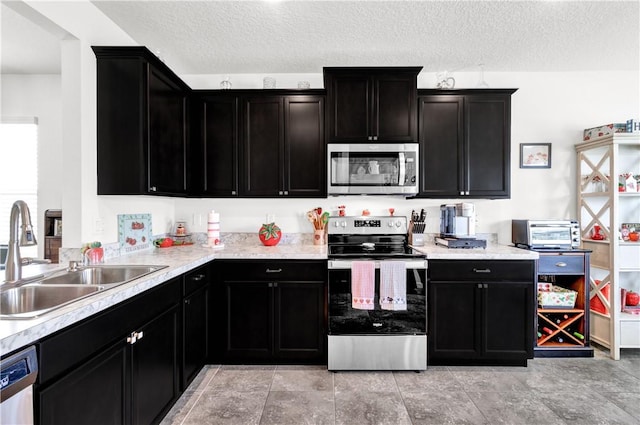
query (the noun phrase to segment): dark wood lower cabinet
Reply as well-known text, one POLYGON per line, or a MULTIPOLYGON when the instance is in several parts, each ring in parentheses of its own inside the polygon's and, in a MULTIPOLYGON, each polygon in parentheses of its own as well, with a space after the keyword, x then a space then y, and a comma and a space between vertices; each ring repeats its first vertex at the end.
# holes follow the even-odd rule
POLYGON ((35 389, 36 424, 158 424, 179 396, 180 308, 182 278, 176 278, 120 304, 61 331, 39 342, 39 382, 35 389))
POLYGON ((49 424, 93 424, 97 425, 106 424, 123 424, 128 423, 128 403, 126 399, 128 383, 127 359, 129 355, 127 346, 120 343, 111 346, 95 356, 85 364, 71 371, 61 379, 39 392, 39 398, 38 403, 40 407, 39 421, 40 425, 49 424))
POLYGON ((224 303, 224 311, 219 313, 218 321, 224 324, 224 332, 217 339, 223 338, 223 343, 218 346, 219 361, 226 363, 241 363, 249 361, 257 363, 301 363, 320 364, 326 362, 326 329, 325 322, 326 300, 326 263, 301 261, 247 262, 221 261, 216 267, 219 281, 217 298, 224 303))
POLYGON ((177 306, 140 328, 144 336, 131 345, 132 383, 132 424, 148 424, 159 423, 172 404, 178 398, 178 310, 177 306))
POLYGON ((428 355, 429 364, 501 364, 526 365, 528 359, 533 357, 533 336, 535 302, 534 293, 534 261, 485 261, 433 260, 429 262, 428 307, 429 314, 428 355))

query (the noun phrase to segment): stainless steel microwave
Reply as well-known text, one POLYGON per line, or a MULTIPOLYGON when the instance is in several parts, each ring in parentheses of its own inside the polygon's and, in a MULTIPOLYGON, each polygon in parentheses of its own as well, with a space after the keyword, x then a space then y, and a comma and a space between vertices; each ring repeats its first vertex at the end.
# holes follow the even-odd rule
POLYGON ((418 193, 419 176, 418 157, 419 148, 417 143, 398 144, 394 143, 368 144, 328 144, 328 188, 328 195, 370 194, 387 195, 400 195, 411 196, 418 193))
POLYGON ((574 249, 579 248, 580 244, 580 231, 578 222, 574 220, 512 220, 512 242, 517 246, 525 247, 534 249, 547 248, 574 249))

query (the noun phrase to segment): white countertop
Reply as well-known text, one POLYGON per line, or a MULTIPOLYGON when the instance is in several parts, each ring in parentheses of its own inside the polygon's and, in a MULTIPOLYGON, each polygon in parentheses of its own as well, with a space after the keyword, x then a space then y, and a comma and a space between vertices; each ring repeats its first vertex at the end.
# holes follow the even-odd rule
MULTIPOLYGON (((216 259, 294 259, 327 260, 327 247, 295 243, 267 247, 260 245, 257 241, 242 240, 231 243, 225 242, 225 247, 221 251, 196 245, 167 248, 154 248, 107 260, 106 265, 129 264, 159 265, 168 267, 119 286, 98 293, 48 313, 38 318, 23 320, 0 320, 0 354, 4 354, 34 342, 61 329, 99 312, 199 266, 216 259)), ((426 254, 428 259, 538 259, 538 253, 509 246, 490 245, 485 249, 450 249, 434 245, 414 248, 426 254)), ((42 266, 28 266, 23 268, 23 277, 56 270, 65 269, 65 264, 42 266)), ((0 276, 0 281, 4 281, 4 276, 0 276)))

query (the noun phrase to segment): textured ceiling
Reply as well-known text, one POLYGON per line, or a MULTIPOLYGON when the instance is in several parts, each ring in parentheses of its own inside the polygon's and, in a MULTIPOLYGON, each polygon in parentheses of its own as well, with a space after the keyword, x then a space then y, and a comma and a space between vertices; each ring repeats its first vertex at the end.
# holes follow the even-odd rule
MULTIPOLYGON (((640 70, 640 1, 573 2, 559 1, 310 1, 91 1, 139 44, 159 52, 177 74, 298 73, 320 73, 323 66, 369 66, 420 65, 427 71, 476 69, 483 62, 486 71, 640 70)), ((3 50, 5 46, 5 17, 3 13, 2 22, 3 50)), ((3 51, 3 72, 7 58, 3 51)))

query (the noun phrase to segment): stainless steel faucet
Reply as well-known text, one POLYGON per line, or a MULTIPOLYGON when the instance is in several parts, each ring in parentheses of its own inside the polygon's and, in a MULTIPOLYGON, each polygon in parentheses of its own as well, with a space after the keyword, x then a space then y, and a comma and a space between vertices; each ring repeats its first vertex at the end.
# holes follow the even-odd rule
POLYGON ((21 258, 19 246, 30 246, 38 244, 32 227, 30 213, 28 206, 24 201, 19 200, 13 203, 10 215, 10 237, 6 262, 5 278, 5 282, 14 282, 22 280, 22 268, 23 262, 21 258), (18 236, 19 227, 21 230, 20 235, 19 241, 18 236), (19 218, 23 225, 19 226, 19 218))

